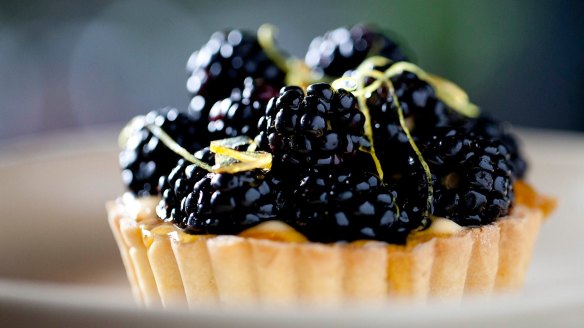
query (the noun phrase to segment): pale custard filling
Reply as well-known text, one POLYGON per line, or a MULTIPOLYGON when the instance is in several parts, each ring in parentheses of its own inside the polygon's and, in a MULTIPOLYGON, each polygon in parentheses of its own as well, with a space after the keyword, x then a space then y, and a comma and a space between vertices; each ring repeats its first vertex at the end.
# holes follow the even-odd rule
MULTIPOLYGON (((140 225, 145 245, 150 245, 155 237, 169 235, 171 239, 182 242, 192 242, 202 238, 209 238, 215 235, 192 235, 179 230, 171 224, 160 221, 155 212, 156 205, 160 202, 160 198, 155 196, 137 198, 130 193, 126 193, 118 201, 122 203, 126 216, 135 219, 136 223, 140 225)), ((286 242, 302 243, 310 241, 304 235, 282 221, 274 220, 261 223, 240 233, 240 237, 286 242)), ((539 194, 525 182, 516 182, 515 186, 517 196, 516 204, 541 210, 546 217, 556 205, 556 199, 539 194)), ((461 232, 469 228, 461 226, 451 220, 440 217, 432 217, 430 226, 422 231, 413 231, 411 235, 415 237, 440 236, 450 236, 461 232)), ((364 241, 356 241, 351 244, 358 244, 364 241)))

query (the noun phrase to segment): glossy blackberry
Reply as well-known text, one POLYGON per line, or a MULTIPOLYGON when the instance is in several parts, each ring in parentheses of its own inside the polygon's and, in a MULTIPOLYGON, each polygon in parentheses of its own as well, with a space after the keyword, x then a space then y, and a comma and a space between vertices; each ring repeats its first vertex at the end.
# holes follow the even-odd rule
POLYGON ((349 29, 344 27, 338 28, 314 39, 311 43, 305 58, 306 63, 315 71, 319 71, 329 76, 336 77, 340 77, 347 71, 357 68, 367 57, 379 55, 390 59, 394 61, 402 61, 407 59, 401 52, 396 43, 372 27, 361 25, 357 25, 349 29))
POLYGON ((470 120, 466 125, 469 132, 488 138, 497 140, 504 144, 509 151, 511 163, 511 169, 515 178, 520 179, 524 179, 528 166, 526 160, 521 152, 517 138, 511 131, 511 126, 507 123, 498 121, 493 118, 486 115, 481 115, 479 118, 470 120))
MULTIPOLYGON (((175 223, 178 227, 182 228, 186 227, 185 217, 188 217, 181 206, 182 201, 188 194, 192 192, 195 183, 205 177, 208 172, 200 167, 181 158, 169 174, 161 176, 159 180, 159 192, 162 199, 157 209, 157 213, 159 217, 168 222, 175 223)), ((214 156, 207 147, 195 153, 194 156, 198 159, 211 165, 214 163, 214 156)))
MULTIPOLYGON (((467 119, 447 106, 437 96, 432 86, 419 78, 413 73, 407 71, 391 79, 404 116, 405 122, 413 138, 417 142, 431 136, 436 129, 461 126, 465 123, 467 119)), ((385 173, 389 176, 402 172, 410 167, 408 163, 412 158, 417 161, 407 136, 399 121, 398 110, 395 103, 386 87, 381 87, 367 98, 367 104, 371 115, 374 141, 375 145, 383 145, 376 148, 376 152, 382 164, 385 173)))
POLYGON ((395 204, 395 193, 384 185, 380 178, 374 174, 365 172, 337 171, 329 175, 311 171, 294 191, 292 215, 288 223, 312 241, 323 242, 351 241, 365 239, 383 240, 392 243, 404 243, 407 236, 411 230, 417 228, 420 223, 410 220, 406 212, 398 210, 395 204))
POLYGON ((148 113, 141 124, 129 138, 119 156, 119 161, 122 171, 122 180, 129 190, 140 196, 153 195, 157 193, 158 180, 161 176, 169 173, 180 157, 161 142, 145 125, 154 125, 159 127, 164 131, 181 146, 192 152, 199 150, 208 143, 207 134, 200 122, 192 117, 173 108, 165 108, 160 110, 148 113))
POLYGON ((265 83, 279 90, 284 84, 285 74, 266 54, 259 43, 255 35, 236 29, 232 30, 217 32, 213 34, 208 42, 200 49, 192 54, 187 63, 187 69, 190 75, 186 87, 193 96, 190 106, 191 110, 204 116, 214 103, 230 96, 233 89, 237 88, 242 89, 245 77, 262 78, 265 83))
POLYGON ((467 134, 465 129, 445 129, 443 133, 438 133, 425 144, 421 145, 423 155, 435 179, 434 186, 434 215, 448 218, 463 226, 484 225, 492 222, 498 218, 508 214, 514 198, 510 156, 507 148, 500 141, 467 134))
POLYGON ((265 83, 260 79, 245 78, 245 86, 243 90, 238 89, 234 89, 230 97, 217 102, 211 109, 209 115, 209 119, 208 130, 214 140, 245 135, 254 138, 259 132, 257 127, 259 118, 264 115, 267 103, 272 98, 278 95, 278 90, 272 86, 265 83))
MULTIPOLYGON (((405 159, 403 163, 400 163, 402 170, 384 178, 384 182, 388 185, 390 189, 395 191, 398 196, 396 202, 400 209, 406 212, 411 220, 418 222, 422 222, 422 226, 428 223, 426 215, 433 212, 433 204, 428 202, 428 182, 426 173, 417 156, 412 151, 411 155, 404 155, 405 159)), ((432 174, 432 185, 436 184, 436 175, 432 174)))
POLYGON ((181 200, 181 213, 185 216, 175 219, 180 221, 186 232, 196 234, 236 234, 261 222, 275 219, 277 210, 276 199, 277 195, 274 189, 274 183, 270 175, 260 170, 255 170, 231 174, 209 173, 193 184, 187 184, 188 191, 181 200))
POLYGON ((326 83, 319 83, 308 86, 306 96, 300 87, 286 87, 281 90, 279 97, 273 99, 268 103, 265 116, 260 119, 259 124, 260 134, 255 138, 261 149, 269 151, 274 155, 273 168, 277 171, 285 167, 293 171, 304 170, 310 167, 329 167, 350 161, 358 151, 362 141, 363 127, 365 119, 363 113, 358 109, 355 97, 349 92, 342 89, 336 90, 326 83))

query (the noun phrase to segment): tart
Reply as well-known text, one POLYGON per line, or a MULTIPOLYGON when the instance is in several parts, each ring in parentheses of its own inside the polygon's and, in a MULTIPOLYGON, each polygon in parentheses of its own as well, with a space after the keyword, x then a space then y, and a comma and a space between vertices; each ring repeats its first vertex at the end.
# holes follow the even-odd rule
POLYGON ((358 302, 377 302, 395 299, 422 302, 431 299, 455 299, 521 289, 540 226, 555 206, 554 199, 540 195, 525 181, 527 166, 514 135, 502 123, 480 112, 460 87, 409 62, 392 41, 374 28, 359 25, 350 30, 342 28, 313 42, 305 61, 283 56, 274 45, 271 28, 262 26, 256 36, 237 30, 218 33, 189 59, 191 102, 187 112, 166 108, 132 120, 120 135, 122 178, 129 192, 107 205, 109 219, 136 301, 147 307, 181 307, 263 305, 334 305, 358 302), (352 55, 338 49, 347 49, 347 43, 356 49, 352 55), (335 50, 325 55, 319 44, 335 50))
POLYGON ((152 206, 158 199, 137 199, 130 196, 108 204, 110 226, 114 232, 136 301, 146 307, 193 308, 216 305, 239 306, 262 303, 269 306, 314 304, 331 305, 346 303, 403 300, 422 302, 432 299, 458 300, 464 296, 488 296, 495 292, 518 291, 522 286, 538 231, 543 221, 543 213, 540 209, 523 206, 516 208, 511 215, 488 226, 466 229, 439 222, 432 231, 410 238, 405 245, 395 245, 374 241, 350 243, 326 244, 309 242, 295 230, 280 221, 265 222, 236 236, 190 235, 170 224, 162 223, 155 215, 152 206))

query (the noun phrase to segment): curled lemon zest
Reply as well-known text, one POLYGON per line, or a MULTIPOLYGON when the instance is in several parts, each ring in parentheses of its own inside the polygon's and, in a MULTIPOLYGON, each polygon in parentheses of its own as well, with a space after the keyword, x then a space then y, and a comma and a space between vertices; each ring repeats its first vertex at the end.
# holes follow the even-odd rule
POLYGON ((124 149, 127 143, 133 134, 140 129, 145 126, 145 116, 140 115, 135 117, 128 122, 122 129, 118 137, 118 145, 120 149, 124 149))
POLYGON ((151 124, 145 126, 165 145, 171 150, 185 159, 194 164, 210 172, 214 172, 213 171, 212 167, 206 163, 198 159, 186 149, 182 147, 171 138, 163 129, 158 126, 151 124))
POLYGON ((235 137, 216 140, 211 141, 211 147, 214 146, 222 146, 227 147, 233 149, 238 147, 247 145, 252 144, 253 140, 247 136, 239 136, 235 137))
MULTIPOLYGON (((364 128, 365 135, 369 142, 369 147, 367 150, 371 157, 374 162, 377 171, 380 178, 383 180, 384 176, 384 173, 380 162, 375 151, 375 147, 373 137, 373 129, 371 123, 371 119, 370 112, 366 103, 366 95, 361 92, 356 95, 360 107, 365 117, 365 121, 364 128)), ((358 85, 358 90, 364 90, 364 80, 359 78, 358 85)))
POLYGON ((358 91, 358 81, 356 78, 352 77, 341 77, 341 78, 334 80, 331 85, 334 89, 344 89, 350 92, 354 93, 358 91))
POLYGON ((407 137, 409 143, 424 171, 427 185, 427 204, 424 216, 430 217, 434 194, 431 171, 421 152, 415 142, 405 121, 403 110, 391 79, 407 71, 414 73, 421 79, 427 82, 435 89, 437 97, 443 101, 452 109, 468 117, 477 117, 480 113, 479 108, 470 102, 467 94, 458 86, 452 82, 426 72, 414 63, 402 62, 393 63, 390 59, 379 56, 368 57, 356 70, 353 77, 343 77, 334 81, 332 85, 336 88, 343 88, 353 93, 358 100, 359 106, 366 119, 365 126, 365 135, 370 143, 369 148, 362 147, 361 150, 369 153, 372 157, 379 175, 383 180, 383 171, 375 150, 370 112, 367 103, 367 98, 384 85, 388 90, 398 115, 399 124, 407 137), (384 71, 377 69, 391 65, 384 71), (366 80, 371 80, 368 85, 364 85, 366 80))
POLYGON ((390 92, 392 98, 397 109, 398 116, 400 124, 403 130, 407 137, 409 143, 412 149, 415 153, 424 171, 426 179, 427 187, 427 203, 426 209, 424 212, 424 216, 429 216, 431 207, 432 209, 434 191, 432 181, 432 175, 430 169, 421 152, 413 139, 404 119, 403 110, 396 94, 395 89, 391 80, 387 79, 386 84, 390 92))
POLYGON ((262 156, 260 152, 256 152, 240 151, 223 146, 218 145, 214 145, 211 142, 210 150, 216 154, 227 156, 241 162, 252 162, 256 160, 262 156))
POLYGON ((274 26, 270 24, 263 24, 258 28, 257 37, 260 45, 266 54, 276 65, 281 70, 286 73, 286 85, 297 85, 304 88, 313 83, 321 81, 332 81, 333 79, 327 76, 320 76, 313 72, 303 60, 292 56, 286 56, 280 51, 276 45, 275 40, 279 30, 274 26))
POLYGON ((213 168, 214 172, 219 173, 234 173, 256 169, 271 169, 272 159, 272 155, 262 151, 254 151, 255 147, 250 150, 251 146, 256 145, 253 140, 245 136, 230 138, 212 141, 210 144, 210 150, 215 153, 220 160, 218 162, 213 168), (243 146, 245 145, 249 145, 248 150, 244 151, 234 150, 235 147, 243 146))
POLYGON ((406 62, 397 62, 385 71, 385 75, 390 79, 395 76, 402 74, 405 70, 416 74, 421 79, 430 84, 436 92, 436 96, 447 104, 451 108, 468 117, 477 117, 480 113, 479 107, 471 103, 467 94, 456 84, 444 78, 428 73, 418 66, 412 63, 406 62))
POLYGON ((285 56, 278 48, 275 44, 275 37, 279 30, 274 26, 270 24, 263 24, 258 28, 257 35, 258 42, 266 54, 276 65, 279 69, 286 73, 286 85, 296 85, 306 87, 310 84, 319 80, 313 73, 303 60, 290 56, 285 56))
POLYGON ((469 101, 468 95, 458 86, 452 82, 436 75, 428 74, 426 78, 429 83, 435 88, 437 97, 441 99, 448 105, 459 112, 468 117, 476 118, 480 115, 480 111, 479 107, 469 101))
POLYGON ((358 70, 367 71, 374 69, 375 66, 379 67, 388 65, 392 63, 393 63, 393 61, 385 57, 379 56, 373 56, 371 57, 370 57, 365 60, 359 65, 358 70))
POLYGON ((230 164, 225 166, 217 165, 213 167, 214 172, 219 173, 227 173, 231 174, 240 172, 245 171, 249 171, 255 169, 264 169, 268 170, 271 169, 272 161, 272 155, 268 153, 262 152, 256 152, 253 160, 239 162, 230 164))
POLYGON ((287 72, 289 68, 288 64, 288 60, 278 49, 275 45, 275 37, 278 32, 276 27, 270 24, 262 24, 258 29, 257 34, 257 38, 260 45, 266 54, 282 71, 287 72))
POLYGON ((247 151, 252 152, 256 151, 256 149, 260 146, 254 141, 252 141, 249 145, 247 149, 247 151))
POLYGON ((223 158, 218 161, 220 163, 212 167, 208 164, 198 159, 177 143, 162 129, 155 125, 150 124, 145 126, 160 140, 170 149, 185 159, 210 172, 217 173, 234 173, 256 169, 271 169, 272 157, 269 153, 258 151, 239 151, 228 147, 236 147, 252 143, 251 139, 247 137, 238 137, 212 141, 210 145, 210 150, 223 158))

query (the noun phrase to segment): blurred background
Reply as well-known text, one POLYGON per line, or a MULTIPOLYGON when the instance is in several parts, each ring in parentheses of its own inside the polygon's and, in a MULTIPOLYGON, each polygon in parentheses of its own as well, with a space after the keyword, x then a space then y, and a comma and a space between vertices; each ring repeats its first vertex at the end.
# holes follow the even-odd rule
POLYGON ((456 82, 465 88, 475 103, 498 117, 520 126, 584 131, 584 1, 485 0, 321 1, 156 1, 152 0, 22 1, 2 0, 0 4, 0 140, 64 129, 80 129, 97 125, 121 125, 133 116, 166 105, 186 108, 189 100, 185 85, 187 77, 185 67, 189 55, 207 41, 212 32, 228 27, 239 27, 254 30, 265 21, 279 26, 279 45, 295 56, 303 57, 312 38, 338 26, 369 22, 396 33, 422 67, 456 82))

